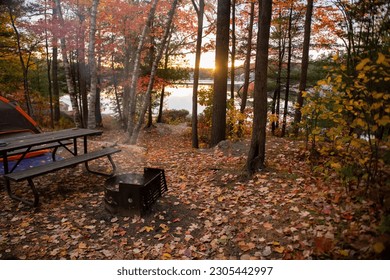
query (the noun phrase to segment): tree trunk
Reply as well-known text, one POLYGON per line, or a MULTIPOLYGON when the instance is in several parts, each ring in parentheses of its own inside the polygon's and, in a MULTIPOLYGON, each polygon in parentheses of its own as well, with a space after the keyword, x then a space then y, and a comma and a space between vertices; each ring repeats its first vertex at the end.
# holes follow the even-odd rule
POLYGON ((236 17, 235 12, 236 4, 235 0, 231 0, 232 14, 232 39, 231 62, 231 67, 230 71, 231 71, 230 75, 231 85, 230 83, 231 100, 234 100, 235 82, 235 66, 236 46, 236 40, 235 27, 236 23, 235 21, 236 17))
POLYGON ((54 119, 54 123, 57 125, 60 119, 60 108, 59 93, 58 72, 58 53, 57 42, 57 38, 53 36, 52 58, 52 70, 51 68, 52 76, 52 83, 53 101, 54 119))
POLYGON ((178 0, 173 0, 170 10, 168 14, 168 18, 160 48, 159 49, 152 66, 150 78, 145 96, 144 103, 139 117, 138 122, 131 136, 131 144, 136 144, 138 138, 139 132, 142 126, 145 116, 147 108, 148 108, 155 79, 157 72, 158 65, 161 59, 169 36, 169 32, 170 32, 174 14, 177 6, 178 0))
MULTIPOLYGON (((152 68, 155 55, 155 44, 154 40, 155 38, 153 34, 150 38, 149 57, 149 66, 151 70, 152 68)), ((148 108, 148 116, 146 126, 146 128, 148 128, 152 127, 153 120, 152 115, 152 99, 153 101, 152 92, 149 97, 148 108)), ((153 22, 152 20, 150 27, 151 31, 153 27, 153 22)))
POLYGON ((118 84, 117 79, 115 66, 114 61, 114 54, 112 54, 111 61, 111 65, 113 81, 114 91, 115 98, 116 102, 116 106, 118 111, 119 119, 120 123, 123 124, 123 117, 121 108, 120 103, 118 91, 118 84))
POLYGON ((199 148, 198 131, 198 93, 199 75, 201 55, 202 40, 203 28, 204 6, 204 0, 199 0, 199 9, 197 8, 196 3, 192 0, 193 5, 197 13, 198 19, 197 36, 196 51, 195 64, 193 82, 192 108, 192 147, 196 149, 199 148))
POLYGON ((281 75, 285 50, 285 43, 283 39, 282 41, 281 35, 282 37, 282 32, 280 32, 278 42, 278 70, 276 82, 276 87, 274 91, 274 92, 271 110, 272 108, 272 112, 271 112, 274 117, 271 127, 272 133, 274 136, 276 128, 278 128, 279 124, 280 103, 281 81, 281 75))
POLYGON ((128 38, 131 36, 126 36, 125 38, 125 42, 126 48, 125 46, 124 63, 123 76, 125 80, 125 82, 123 88, 123 93, 122 104, 123 108, 122 123, 122 127, 123 127, 126 132, 127 130, 129 112, 130 88, 131 88, 129 79, 130 75, 130 67, 131 63, 130 63, 132 56, 132 49, 131 40, 128 38))
POLYGON ((146 22, 141 35, 140 36, 137 49, 135 56, 134 64, 129 93, 129 101, 127 119, 127 131, 130 142, 132 137, 136 123, 136 96, 137 86, 139 74, 141 55, 142 50, 144 42, 146 38, 147 32, 152 21, 154 17, 157 4, 159 0, 154 0, 146 22))
POLYGON ((211 146, 214 146, 226 138, 226 128, 227 88, 228 66, 229 44, 230 7, 230 0, 218 0, 217 19, 216 51, 214 78, 214 89, 213 104, 212 119, 211 146))
MULTIPOLYGON (((58 39, 54 31, 52 39, 52 84, 53 100, 54 120, 54 124, 58 124, 60 117, 59 87, 58 78, 58 46, 57 48, 58 43, 58 39)), ((57 15, 57 9, 55 5, 53 8, 53 20, 57 20, 58 16, 57 15)))
MULTIPOLYGON (((164 102, 165 89, 165 85, 162 86, 162 87, 160 99, 159 112, 157 120, 157 123, 162 123, 163 108, 164 102)), ((167 70, 168 70, 169 54, 168 49, 169 51, 169 46, 171 37, 171 33, 168 41, 166 51, 165 49, 164 62, 164 69, 167 70)))
MULTIPOLYGON (((53 98, 52 88, 51 69, 51 62, 49 52, 49 41, 48 30, 46 26, 45 29, 45 41, 46 61, 47 70, 48 90, 49 94, 50 110, 50 124, 51 128, 54 128, 54 119, 53 98)), ((45 9, 44 13, 45 21, 45 25, 49 26, 48 25, 47 12, 47 3, 45 0, 45 9)))
POLYGON ((253 32, 254 14, 254 10, 255 4, 252 0, 251 4, 250 15, 250 20, 248 28, 248 39, 247 43, 245 61, 244 84, 243 88, 241 104, 240 109, 240 113, 244 113, 246 106, 247 99, 249 87, 250 77, 250 71, 252 44, 253 32))
POLYGON ((87 86, 87 76, 85 56, 85 43, 84 22, 85 18, 80 11, 79 18, 79 27, 77 31, 78 34, 77 39, 78 44, 77 49, 78 66, 79 72, 79 90, 81 102, 81 112, 83 127, 87 127, 88 117, 88 109, 87 86))
MULTIPOLYGON (((100 51, 98 55, 97 74, 97 83, 96 96, 95 111, 95 115, 96 127, 101 128, 103 127, 103 120, 101 112, 101 101, 100 103, 101 97, 101 78, 99 74, 100 73, 101 65, 101 55, 100 51)), ((99 46, 99 49, 101 49, 101 46, 99 46)), ((99 36, 100 38, 100 33, 99 36)))
POLYGON ((266 133, 267 109, 267 81, 268 59, 269 38, 270 32, 270 25, 272 13, 272 0, 259 0, 260 8, 257 43, 256 66, 254 98, 254 115, 250 148, 247 160, 247 170, 249 174, 252 174, 263 169, 265 166, 265 155, 266 133))
POLYGON ((292 21, 293 9, 293 5, 291 5, 290 10, 289 18, 288 33, 288 55, 286 80, 285 97, 284 108, 282 126, 281 137, 284 137, 286 133, 286 127, 288 111, 288 105, 289 97, 290 83, 291 69, 292 49, 292 21))
MULTIPOLYGON (((74 116, 73 116, 76 127, 82 127, 79 108, 77 101, 77 96, 76 98, 75 90, 72 79, 71 69, 67 55, 66 48, 66 43, 65 38, 63 35, 60 39, 61 45, 61 51, 62 55, 63 63, 65 70, 66 81, 69 95, 70 95, 71 104, 74 112, 74 116)), ((55 2, 59 18, 62 26, 64 25, 64 20, 62 14, 60 2, 60 0, 55 0, 55 2)))
POLYGON ((25 62, 23 57, 21 41, 21 37, 19 32, 15 24, 15 20, 12 8, 9 4, 8 7, 8 11, 12 26, 16 36, 17 50, 22 69, 23 77, 24 96, 26 104, 28 114, 33 117, 33 108, 31 102, 29 89, 28 78, 29 61, 31 56, 31 52, 29 53, 27 62, 25 62))
POLYGON ((311 27, 312 16, 313 10, 313 0, 308 0, 306 14, 304 31, 304 35, 303 50, 302 57, 301 74, 300 79, 299 90, 297 100, 297 104, 295 112, 294 121, 294 133, 297 137, 299 130, 299 124, 301 121, 302 114, 301 113, 301 109, 303 105, 304 99, 302 95, 303 92, 306 88, 307 77, 309 58, 310 39, 311 27))
MULTIPOLYGON (((249 85, 250 81, 251 63, 252 42, 253 34, 254 12, 255 3, 252 1, 250 5, 250 20, 248 28, 248 37, 246 49, 244 68, 244 81, 243 88, 241 96, 241 101, 240 110, 241 114, 243 114, 245 110, 248 96, 249 85)), ((239 122, 238 137, 241 137, 243 133, 243 124, 244 124, 243 120, 240 120, 239 122)))
POLYGON ((96 22, 97 13, 99 2, 101 0, 93 0, 91 9, 90 22, 89 44, 88 49, 88 62, 89 70, 91 74, 90 88, 90 92, 88 105, 88 128, 97 128, 96 117, 96 103, 101 101, 97 99, 98 95, 97 94, 97 68, 95 56, 95 44, 96 22))

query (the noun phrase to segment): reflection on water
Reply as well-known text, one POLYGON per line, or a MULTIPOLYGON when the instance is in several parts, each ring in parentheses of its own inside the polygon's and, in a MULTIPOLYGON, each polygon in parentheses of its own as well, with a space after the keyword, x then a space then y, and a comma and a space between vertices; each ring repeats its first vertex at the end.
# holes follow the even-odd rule
MULTIPOLYGON (((168 87, 167 86, 166 91, 170 93, 169 96, 165 96, 164 109, 166 109, 173 110, 171 109, 179 110, 183 109, 187 110, 191 115, 192 111, 192 99, 193 89, 191 86, 187 87, 183 86, 178 86, 180 87, 168 87)), ((198 104, 198 114, 202 112, 203 111, 205 107, 198 104)))

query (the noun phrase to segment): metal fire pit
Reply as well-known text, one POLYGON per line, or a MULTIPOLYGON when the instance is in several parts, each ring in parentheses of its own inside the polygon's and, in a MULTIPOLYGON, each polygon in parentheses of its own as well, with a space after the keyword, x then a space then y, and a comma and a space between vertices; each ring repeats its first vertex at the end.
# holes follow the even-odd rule
POLYGON ((140 215, 144 214, 161 195, 167 191, 167 187, 165 177, 164 170, 155 168, 144 168, 144 174, 123 174, 114 176, 106 180, 105 185, 105 208, 111 213, 123 216, 140 215))

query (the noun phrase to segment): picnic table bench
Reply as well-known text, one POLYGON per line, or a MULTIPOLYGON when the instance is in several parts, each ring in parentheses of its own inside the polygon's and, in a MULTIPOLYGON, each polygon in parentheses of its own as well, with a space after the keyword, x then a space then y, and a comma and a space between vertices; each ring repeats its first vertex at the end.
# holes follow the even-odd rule
POLYGON ((2 155, 4 166, 4 177, 8 194, 12 198, 23 202, 29 205, 36 207, 39 202, 39 194, 33 181, 35 177, 53 172, 66 168, 73 167, 84 162, 87 171, 98 175, 111 176, 115 174, 116 168, 115 164, 112 159, 111 155, 121 151, 113 147, 108 147, 92 151, 88 151, 88 144, 87 137, 94 135, 101 135, 102 131, 87 129, 68 129, 59 131, 12 138, 7 139, 8 144, 0 147, 0 154, 2 155), (29 152, 33 150, 43 149, 43 148, 53 147, 55 149, 52 156, 53 161, 21 171, 14 171, 17 165, 25 156, 29 152), (33 193, 34 200, 27 200, 13 193, 11 189, 10 181, 19 182, 26 179, 33 193), (89 167, 88 162, 103 157, 107 157, 112 167, 112 172, 106 173, 93 170, 89 167), (15 154, 17 150, 23 152, 21 157, 13 168, 9 169, 7 157, 11 154, 15 154), (55 153, 59 147, 64 147, 72 155, 68 158, 57 160, 55 158, 55 153), (83 137, 83 141, 84 150, 82 154, 78 154, 77 139, 83 137), (67 147, 73 143, 73 149, 67 147))

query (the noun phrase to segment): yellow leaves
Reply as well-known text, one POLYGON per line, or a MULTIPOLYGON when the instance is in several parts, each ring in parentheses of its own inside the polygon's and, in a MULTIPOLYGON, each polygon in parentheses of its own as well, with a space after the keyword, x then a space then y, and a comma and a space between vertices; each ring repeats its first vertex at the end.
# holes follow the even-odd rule
POLYGON ((330 164, 331 168, 336 169, 336 170, 341 169, 341 164, 337 162, 333 162, 330 164))
POLYGON ((378 53, 378 57, 376 62, 377 64, 381 64, 385 61, 385 57, 382 53, 378 53))
POLYGON ((367 127, 367 123, 362 119, 360 118, 356 118, 354 121, 354 125, 357 126, 364 128, 367 127))
POLYGON ((345 257, 348 257, 349 255, 349 251, 347 250, 339 250, 339 254, 345 257))
POLYGON ((372 104, 370 108, 370 110, 376 110, 383 107, 383 103, 381 102, 376 102, 372 104))
POLYGON ((280 246, 279 247, 275 247, 273 250, 278 253, 282 254, 284 252, 285 248, 286 247, 280 246))
POLYGON ((139 232, 141 233, 147 231, 145 232, 150 232, 155 229, 153 228, 155 227, 150 226, 145 226, 141 228, 139 232))
POLYGON ((339 84, 342 82, 342 76, 341 75, 337 75, 335 79, 335 82, 339 84))
POLYGON ((359 71, 363 70, 363 69, 367 64, 368 63, 371 61, 369 58, 366 58, 361 61, 360 62, 356 67, 356 70, 359 71))
POLYGON ((382 53, 378 53, 378 57, 376 61, 377 64, 387 66, 385 67, 390 67, 390 62, 389 64, 390 59, 388 58, 383 54, 382 53))
POLYGON ((377 120, 377 124, 383 126, 385 126, 389 124, 390 122, 390 116, 388 115, 384 115, 383 117, 377 120))
POLYGON ((375 253, 379 254, 383 252, 385 249, 385 247, 383 243, 382 242, 378 242, 373 245, 373 250, 374 248, 375 253))
POLYGON ((317 85, 321 86, 328 85, 328 82, 325 80, 321 80, 317 82, 317 85))
POLYGON ((162 256, 162 259, 165 260, 171 260, 172 259, 172 255, 168 253, 164 253, 162 256))
POLYGON ((160 228, 162 228, 162 232, 165 233, 169 231, 169 227, 165 224, 160 224, 160 228))

